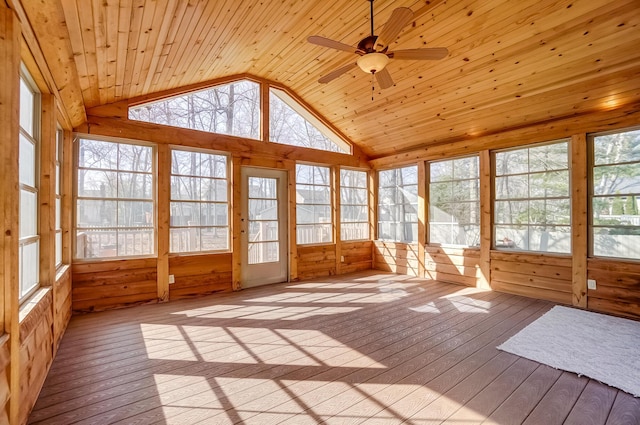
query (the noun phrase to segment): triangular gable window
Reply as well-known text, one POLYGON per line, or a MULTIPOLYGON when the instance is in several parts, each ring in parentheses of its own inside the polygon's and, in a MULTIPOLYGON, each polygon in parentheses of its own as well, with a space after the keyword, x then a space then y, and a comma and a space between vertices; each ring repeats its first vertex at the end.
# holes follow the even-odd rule
POLYGON ((249 80, 240 80, 234 82, 149 103, 129 108, 129 119, 203 131, 213 133, 224 134, 253 139, 260 139, 260 84, 249 80))
POLYGON ((349 144, 339 137, 315 116, 302 106, 289 95, 285 91, 271 87, 270 92, 269 116, 270 122, 269 133, 271 142, 335 152, 351 154, 351 148, 349 144))

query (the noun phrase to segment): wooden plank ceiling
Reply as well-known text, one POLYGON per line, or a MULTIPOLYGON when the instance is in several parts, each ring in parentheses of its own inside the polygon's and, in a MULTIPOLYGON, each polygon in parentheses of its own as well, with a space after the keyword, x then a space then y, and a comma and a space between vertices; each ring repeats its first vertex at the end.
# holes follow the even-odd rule
MULTIPOLYGON (((327 85, 317 83, 319 77, 356 59, 356 55, 307 44, 308 35, 320 35, 354 45, 369 33, 369 3, 365 0, 215 0, 55 0, 48 2, 21 0, 56 79, 56 66, 76 68, 63 74, 65 86, 70 75, 77 75, 80 91, 60 90, 65 106, 83 103, 86 108, 245 72, 290 87, 363 149, 372 159, 412 149, 490 134, 498 131, 562 118, 640 102, 640 0, 465 0, 455 1, 375 0, 375 25, 379 29, 397 6, 409 7, 416 13, 413 22, 404 29, 389 50, 425 47, 448 47, 450 56, 440 61, 391 61, 388 67, 397 85, 375 93, 372 101, 371 78, 357 68, 327 85)), ((84 113, 72 113, 71 119, 75 126, 84 122, 84 113)))

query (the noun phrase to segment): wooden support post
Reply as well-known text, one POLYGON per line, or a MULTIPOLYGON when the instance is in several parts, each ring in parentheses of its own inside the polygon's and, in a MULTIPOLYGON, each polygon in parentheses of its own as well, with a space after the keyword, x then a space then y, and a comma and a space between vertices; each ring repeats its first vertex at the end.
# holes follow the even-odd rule
POLYGON ((171 183, 170 179, 171 161, 171 150, 169 146, 165 144, 159 144, 157 147, 157 222, 156 226, 157 238, 157 297, 160 302, 168 301, 170 293, 169 286, 169 261, 170 239, 170 195, 171 183))
MULTIPOLYGON (((0 280, 2 287, 0 291, 3 329, 4 333, 9 335, 8 339, 10 359, 8 378, 8 388, 0 388, 0 390, 5 396, 10 395, 8 413, 5 405, 1 405, 0 419, 6 421, 8 415, 10 423, 19 423, 20 347, 18 313, 19 261, 18 257, 19 245, 19 108, 21 29, 20 22, 12 10, 7 7, 5 3, 0 3, 0 129, 0 168, 4 176, 0 181, 0 223, 2 223, 2 233, 0 237, 0 280)), ((7 373, 4 369, 0 373, 7 373)), ((1 384, 5 387, 6 381, 1 384)))
POLYGON ((428 220, 427 191, 427 176, 426 161, 419 161, 417 165, 418 171, 417 177, 418 185, 418 242, 418 277, 425 278, 425 246, 427 242, 428 233, 427 226, 428 220))
POLYGON ((334 221, 333 227, 333 231, 335 247, 336 274, 340 276, 341 272, 342 257, 341 250, 341 225, 340 202, 340 187, 341 183, 340 166, 332 166, 330 169, 333 176, 331 189, 332 195, 332 205, 334 221))
POLYGON ((61 201, 61 210, 68 213, 61 215, 62 237, 62 260, 63 264, 71 264, 73 256, 72 248, 74 247, 72 234, 74 214, 69 213, 73 211, 73 182, 74 178, 73 145, 73 136, 70 131, 64 130, 62 141, 62 157, 60 165, 62 170, 61 189, 62 198, 61 201))
MULTIPOLYGON (((42 93, 40 97, 42 110, 40 140, 40 163, 38 193, 39 205, 40 267, 39 280, 41 286, 52 286, 55 281, 56 272, 55 261, 55 222, 56 212, 55 208, 56 150, 56 107, 54 95, 42 93)), ((55 306, 55 295, 53 305, 55 306)))
POLYGON ((260 136, 262 141, 269 142, 270 136, 270 130, 269 125, 270 121, 269 117, 270 113, 270 92, 269 85, 263 82, 260 85, 260 107, 261 117, 260 124, 261 134, 260 136))
POLYGON ((284 163, 285 167, 288 172, 288 192, 289 212, 288 216, 289 240, 289 281, 298 281, 298 265, 297 242, 297 227, 296 204, 296 165, 294 161, 285 161, 284 163))
POLYGON ((230 182, 232 190, 231 197, 231 207, 232 217, 230 229, 232 237, 232 288, 235 292, 241 289, 241 269, 242 265, 241 238, 241 220, 242 216, 241 205, 241 188, 242 184, 241 177, 241 157, 233 155, 230 170, 230 182))
POLYGON ((572 239, 572 305, 587 309, 587 267, 588 245, 588 182, 587 139, 585 133, 572 136, 570 144, 571 172, 571 217, 572 239))
MULTIPOLYGON (((378 186, 378 170, 370 170, 368 174, 368 181, 369 227, 370 239, 373 241, 378 239, 377 229, 378 217, 377 198, 378 186)), ((371 254, 372 262, 371 268, 376 270, 376 248, 375 241, 371 245, 371 254)))
POLYGON ((492 246, 493 235, 492 230, 492 194, 493 192, 491 178, 492 172, 490 151, 484 150, 479 153, 480 198, 480 254, 479 267, 476 274, 476 287, 484 289, 491 289, 491 281, 490 272, 491 268, 490 261, 490 253, 492 246))

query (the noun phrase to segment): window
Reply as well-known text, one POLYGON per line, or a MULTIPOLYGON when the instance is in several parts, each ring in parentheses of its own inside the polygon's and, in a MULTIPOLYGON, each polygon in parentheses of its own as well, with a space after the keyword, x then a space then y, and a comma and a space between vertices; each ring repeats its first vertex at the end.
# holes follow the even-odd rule
POLYGON ((640 130, 634 130, 609 134, 596 135, 591 138, 593 145, 593 165, 591 177, 592 235, 592 255, 634 259, 640 259, 640 130))
POLYGON ((495 248, 512 248, 530 251, 569 253, 571 249, 570 190, 568 152, 568 141, 563 141, 533 147, 495 152, 495 207, 494 214, 495 248))
POLYGON ((382 171, 379 172, 378 211, 378 238, 382 240, 411 243, 417 241, 417 228, 418 218, 417 209, 418 203, 417 174, 417 166, 406 167, 382 171))
POLYGON ((480 228, 479 224, 480 216, 479 193, 479 157, 470 157, 429 163, 429 242, 445 245, 479 246, 480 240, 480 228))
POLYGON ((203 90, 129 108, 129 119, 203 131, 213 133, 232 135, 246 138, 259 139, 260 129, 260 84, 246 80, 241 80, 232 83, 221 85, 203 90))
POLYGON ((333 241, 332 230, 330 168, 322 166, 303 165, 297 164, 296 169, 296 235, 298 244, 305 244, 328 243, 333 241))
POLYGON ((63 260, 62 255, 62 237, 61 214, 61 177, 62 148, 64 133, 59 127, 56 133, 55 150, 55 264, 57 268, 61 265, 63 260))
POLYGON ((38 232, 38 170, 39 130, 39 97, 25 72, 20 79, 20 107, 19 180, 20 200, 19 213, 19 300, 23 300, 39 286, 39 248, 40 238, 38 232))
POLYGON ((269 121, 270 129, 270 141, 289 145, 305 147, 335 152, 350 153, 352 148, 331 130, 284 91, 279 89, 271 88, 270 93, 269 121))
POLYGON ((228 162, 227 156, 195 151, 172 150, 171 177, 171 195, 170 252, 195 252, 221 250, 229 250, 228 162))
POLYGON ((354 170, 340 169, 340 198, 341 240, 347 241, 352 240, 360 240, 369 239, 368 189, 367 180, 367 172, 354 170))
POLYGON ((76 259, 151 255, 155 253, 154 206, 153 151, 152 147, 127 143, 79 139, 77 194, 76 233, 76 259))

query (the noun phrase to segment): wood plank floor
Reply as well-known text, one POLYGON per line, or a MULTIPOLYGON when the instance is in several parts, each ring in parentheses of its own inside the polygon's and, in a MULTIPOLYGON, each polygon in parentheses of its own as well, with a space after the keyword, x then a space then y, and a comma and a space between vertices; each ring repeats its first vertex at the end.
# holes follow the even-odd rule
POLYGON ((372 271, 298 283, 272 285, 234 293, 73 317, 28 423, 37 424, 303 424, 477 424, 583 424, 636 425, 640 423, 640 400, 597 382, 500 351, 494 348, 554 306, 547 302, 397 275, 372 271))

